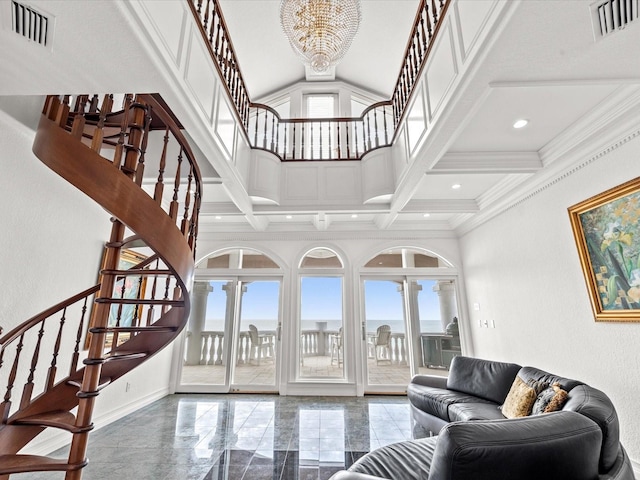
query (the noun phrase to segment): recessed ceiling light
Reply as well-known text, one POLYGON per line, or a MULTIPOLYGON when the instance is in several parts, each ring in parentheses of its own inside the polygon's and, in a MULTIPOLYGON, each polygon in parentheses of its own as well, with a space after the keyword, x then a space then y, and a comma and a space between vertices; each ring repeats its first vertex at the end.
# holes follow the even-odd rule
POLYGON ((518 129, 522 128, 528 125, 529 121, 525 119, 519 119, 513 123, 513 128, 518 129))
POLYGON ((351 218, 358 218, 358 215, 357 214, 353 214, 352 213, 351 218))
POLYGON ((423 217, 428 218, 426 217, 430 217, 430 213, 425 213, 424 212, 423 217))
POLYGON ((451 186, 452 189, 456 190, 461 188, 461 184, 456 183, 451 186))
POLYGON ((215 216, 216 221, 217 220, 221 220, 223 218, 220 216, 215 216))
POLYGON ((292 215, 286 215, 286 219, 292 219, 293 218, 292 215))

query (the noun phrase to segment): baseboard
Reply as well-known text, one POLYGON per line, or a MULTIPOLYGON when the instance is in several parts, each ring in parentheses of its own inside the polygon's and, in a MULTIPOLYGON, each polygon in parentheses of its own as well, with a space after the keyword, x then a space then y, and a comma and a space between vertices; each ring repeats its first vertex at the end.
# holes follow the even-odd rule
MULTIPOLYGON (((161 399, 169 394, 169 388, 166 387, 144 396, 140 397, 129 403, 101 414, 94 418, 95 431, 114 422, 135 411, 152 403, 157 400, 161 399)), ((47 455, 71 443, 69 433, 50 429, 37 437, 19 453, 35 455, 47 455)))

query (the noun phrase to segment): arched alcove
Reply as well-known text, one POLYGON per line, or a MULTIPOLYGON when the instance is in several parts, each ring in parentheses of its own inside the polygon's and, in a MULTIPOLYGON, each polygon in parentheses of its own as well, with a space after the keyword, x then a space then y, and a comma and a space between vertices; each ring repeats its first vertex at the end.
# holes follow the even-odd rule
POLYGON ((324 247, 316 247, 306 252, 302 257, 299 263, 299 269, 314 268, 344 268, 344 264, 341 257, 332 249, 324 247))
POLYGON ((454 268, 451 263, 437 254, 423 248, 402 246, 398 247, 387 248, 374 255, 367 261, 363 265, 364 268, 454 268))

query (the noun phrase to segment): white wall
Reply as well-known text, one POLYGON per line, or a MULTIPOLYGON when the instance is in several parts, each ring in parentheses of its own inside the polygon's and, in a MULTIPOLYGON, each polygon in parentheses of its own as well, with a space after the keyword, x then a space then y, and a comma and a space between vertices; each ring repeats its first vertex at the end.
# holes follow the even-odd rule
POLYGON ((490 221, 463 236, 460 241, 476 356, 534 366, 567 377, 581 380, 607 393, 616 407, 621 421, 622 442, 633 460, 640 461, 640 421, 637 404, 640 393, 640 323, 595 323, 572 232, 567 208, 585 199, 640 175, 640 136, 620 145, 612 144, 612 150, 490 221), (479 328, 480 320, 495 321, 495 328, 479 328), (480 310, 473 310, 474 303, 479 304, 480 310))
MULTIPOLYGON (((96 284, 104 242, 108 239, 111 225, 108 214, 95 203, 41 163, 31 152, 34 131, 14 119, 0 110, 0 197, 4 206, 0 209, 0 263, 2 270, 0 281, 0 324, 6 332, 43 310, 96 284)), ((105 389, 97 401, 95 423, 99 426, 167 393, 170 369, 170 352, 162 352, 158 356, 105 389), (131 383, 129 392, 125 393, 126 382, 131 383)), ((37 437, 32 446, 31 453, 46 453, 70 440, 69 433, 37 437)), ((72 353, 74 345, 67 344, 61 347, 61 356, 72 353)), ((17 385, 14 394, 20 395, 21 389, 17 385)), ((30 115, 39 116, 39 108, 30 115)), ((25 105, 34 103, 25 101, 25 105)))

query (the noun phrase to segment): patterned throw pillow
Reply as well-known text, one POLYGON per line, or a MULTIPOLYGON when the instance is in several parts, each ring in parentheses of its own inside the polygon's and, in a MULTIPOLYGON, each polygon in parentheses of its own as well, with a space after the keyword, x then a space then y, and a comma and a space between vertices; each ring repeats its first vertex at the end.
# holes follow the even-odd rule
POLYGON ((530 413, 537 396, 537 392, 535 388, 529 385, 518 376, 517 375, 513 383, 502 407, 502 414, 507 418, 515 418, 528 416, 530 413))
POLYGON ((568 398, 568 393, 562 389, 559 383, 556 382, 544 390, 538 395, 532 409, 532 415, 536 415, 560 410, 568 398))

